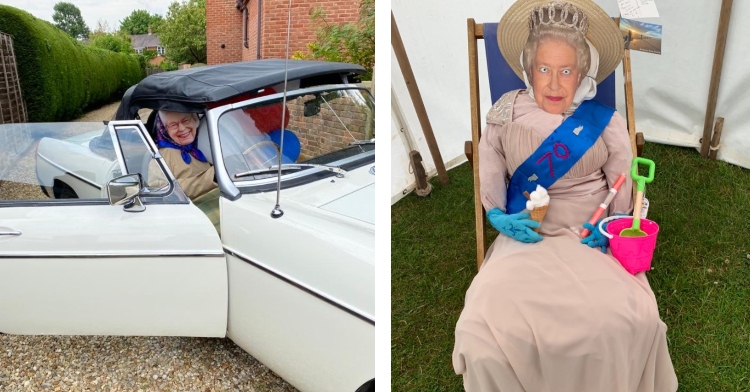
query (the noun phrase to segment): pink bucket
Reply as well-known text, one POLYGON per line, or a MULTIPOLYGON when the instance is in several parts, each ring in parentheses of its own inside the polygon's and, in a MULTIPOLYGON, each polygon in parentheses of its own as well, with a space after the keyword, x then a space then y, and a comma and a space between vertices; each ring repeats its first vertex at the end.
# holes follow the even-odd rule
POLYGON ((640 229, 645 232, 648 236, 638 237, 622 237, 619 235, 622 230, 632 227, 633 217, 629 216, 626 217, 615 216, 604 219, 599 226, 599 230, 610 239, 610 246, 613 255, 629 273, 634 275, 639 272, 650 270, 653 253, 656 243, 659 227, 657 223, 646 219, 641 219, 640 225, 640 229), (612 221, 607 225, 606 232, 601 229, 602 224, 607 221, 612 221))

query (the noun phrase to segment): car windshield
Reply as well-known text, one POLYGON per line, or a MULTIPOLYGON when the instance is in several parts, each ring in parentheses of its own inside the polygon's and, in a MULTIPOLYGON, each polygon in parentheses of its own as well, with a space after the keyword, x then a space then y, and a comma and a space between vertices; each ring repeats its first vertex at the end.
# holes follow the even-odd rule
MULTIPOLYGON (((309 169, 340 165, 355 157, 374 150, 374 103, 368 91, 353 87, 343 88, 309 90, 305 93, 293 92, 287 95, 286 106, 284 110, 282 98, 278 97, 252 104, 237 107, 222 114, 218 122, 219 135, 222 154, 227 171, 233 181, 244 181, 275 176, 279 161, 279 151, 281 151, 282 174, 309 169), (284 117, 284 127, 281 126, 282 113, 284 117)), ((328 170, 340 173, 343 169, 337 168, 328 170)))

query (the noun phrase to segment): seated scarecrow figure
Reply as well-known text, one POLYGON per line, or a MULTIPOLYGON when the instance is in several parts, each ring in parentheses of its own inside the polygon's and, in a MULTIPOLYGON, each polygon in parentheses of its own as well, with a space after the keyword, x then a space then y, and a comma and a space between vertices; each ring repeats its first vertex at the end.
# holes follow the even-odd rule
MULTIPOLYGON (((656 299, 644 272, 630 275, 608 251, 608 239, 587 222, 621 173, 629 173, 633 157, 625 122, 620 114, 590 99, 596 95, 597 83, 614 71, 623 54, 623 41, 618 28, 601 8, 589 0, 518 0, 507 10, 498 26, 498 43, 505 59, 528 88, 505 93, 491 108, 478 148, 481 199, 490 223, 499 233, 465 296, 465 305, 456 326, 453 365, 455 372, 462 375, 466 391, 676 392, 677 380, 668 350, 665 323, 660 319, 656 299), (525 194, 539 190, 547 214, 537 222, 531 218, 525 194), (570 228, 585 226, 593 234, 582 239, 570 228)), ((609 207, 609 214, 628 213, 632 208, 632 180, 628 179, 609 207)))

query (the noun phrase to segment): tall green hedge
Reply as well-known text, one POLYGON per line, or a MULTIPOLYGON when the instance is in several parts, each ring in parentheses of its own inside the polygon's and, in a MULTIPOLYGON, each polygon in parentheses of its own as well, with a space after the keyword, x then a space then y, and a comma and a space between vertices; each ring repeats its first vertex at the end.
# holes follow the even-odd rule
POLYGON ((37 18, 22 10, 0 4, 0 32, 12 35, 23 96, 26 102, 30 122, 43 122, 64 121, 77 117, 85 108, 108 102, 144 77, 144 71, 135 55, 128 55, 82 45, 50 23, 37 18))

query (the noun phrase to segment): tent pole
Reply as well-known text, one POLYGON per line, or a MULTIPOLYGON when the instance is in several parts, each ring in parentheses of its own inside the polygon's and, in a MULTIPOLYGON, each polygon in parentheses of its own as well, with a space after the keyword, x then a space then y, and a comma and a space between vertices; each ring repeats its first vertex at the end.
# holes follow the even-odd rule
POLYGON ((712 125, 713 125, 720 81, 727 38, 733 0, 722 0, 720 16, 716 41, 708 99, 702 140, 701 141, 701 156, 705 158, 709 157, 709 148, 711 140, 712 125))
POLYGON ((443 185, 449 185, 449 180, 445 166, 441 155, 420 93, 397 26, 393 12, 391 12, 391 42, 396 58, 405 81, 418 118, 424 134, 440 180, 443 185))

